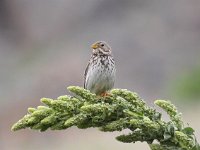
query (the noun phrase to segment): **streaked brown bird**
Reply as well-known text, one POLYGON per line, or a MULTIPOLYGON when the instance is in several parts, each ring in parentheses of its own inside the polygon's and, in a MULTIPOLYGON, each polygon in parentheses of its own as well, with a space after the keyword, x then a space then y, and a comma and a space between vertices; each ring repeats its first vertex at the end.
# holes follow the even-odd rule
POLYGON ((84 77, 84 88, 91 91, 91 92, 97 94, 95 95, 105 96, 109 93, 106 93, 113 88, 115 81, 115 75, 116 71, 114 58, 113 58, 110 46, 105 42, 103 41, 97 41, 91 46, 92 50, 92 54, 88 64, 85 70, 84 77))

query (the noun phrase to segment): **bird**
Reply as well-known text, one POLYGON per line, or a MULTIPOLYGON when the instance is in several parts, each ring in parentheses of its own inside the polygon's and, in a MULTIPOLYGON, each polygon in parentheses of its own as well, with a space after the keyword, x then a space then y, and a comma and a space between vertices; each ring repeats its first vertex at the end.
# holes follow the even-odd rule
POLYGON ((92 54, 90 59, 85 70, 84 75, 84 88, 97 95, 101 96, 105 96, 109 95, 109 91, 114 87, 116 72, 115 61, 113 57, 111 48, 106 42, 102 41, 98 41, 91 45, 92 50, 92 54))

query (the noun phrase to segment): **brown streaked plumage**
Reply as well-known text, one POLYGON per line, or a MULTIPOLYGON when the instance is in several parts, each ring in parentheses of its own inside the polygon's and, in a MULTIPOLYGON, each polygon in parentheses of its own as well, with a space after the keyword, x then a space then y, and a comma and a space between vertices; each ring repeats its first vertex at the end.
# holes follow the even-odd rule
POLYGON ((89 90, 93 93, 97 94, 98 95, 105 95, 105 93, 112 89, 114 85, 115 79, 115 75, 116 71, 115 67, 115 63, 112 55, 110 46, 105 42, 103 41, 99 41, 95 43, 91 46, 92 50, 92 55, 86 68, 84 76, 84 88, 89 90))

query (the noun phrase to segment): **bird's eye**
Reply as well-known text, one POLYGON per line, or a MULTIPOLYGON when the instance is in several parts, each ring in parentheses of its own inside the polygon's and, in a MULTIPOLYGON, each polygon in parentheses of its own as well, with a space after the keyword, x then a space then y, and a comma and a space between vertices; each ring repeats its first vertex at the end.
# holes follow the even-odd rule
POLYGON ((102 42, 101 46, 103 47, 104 45, 102 42))

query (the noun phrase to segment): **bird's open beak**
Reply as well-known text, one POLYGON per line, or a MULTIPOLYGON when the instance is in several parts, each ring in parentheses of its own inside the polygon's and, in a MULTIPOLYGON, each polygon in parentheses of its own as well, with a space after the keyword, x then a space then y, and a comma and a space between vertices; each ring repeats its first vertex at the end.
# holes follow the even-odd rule
POLYGON ((93 49, 97 49, 98 47, 98 45, 96 43, 92 45, 91 48, 93 49))

